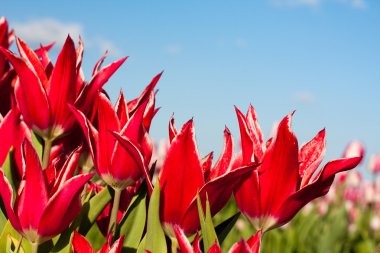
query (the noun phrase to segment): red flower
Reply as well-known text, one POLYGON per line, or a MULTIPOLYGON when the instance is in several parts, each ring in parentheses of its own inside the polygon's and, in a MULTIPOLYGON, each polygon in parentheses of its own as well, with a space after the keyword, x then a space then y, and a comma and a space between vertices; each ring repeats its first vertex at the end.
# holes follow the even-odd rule
POLYGON ((126 59, 126 57, 104 68, 99 70, 99 66, 103 59, 97 64, 90 83, 85 84, 82 78, 81 67, 83 48, 81 42, 77 51, 71 38, 68 36, 62 50, 58 56, 55 67, 51 62, 47 53, 47 48, 41 47, 38 55, 25 44, 21 39, 17 39, 17 44, 20 54, 20 58, 5 48, 0 47, 0 51, 9 59, 18 75, 18 80, 15 86, 15 97, 24 119, 28 126, 46 140, 53 140, 70 130, 75 120, 66 104, 73 104, 87 114, 90 111, 95 95, 126 59))
POLYGON ((78 214, 81 208, 80 196, 85 183, 91 179, 92 174, 73 176, 72 175, 78 163, 79 157, 79 153, 73 153, 68 160, 53 184, 48 185, 38 157, 34 149, 29 141, 25 140, 22 145, 23 149, 22 156, 25 175, 25 179, 21 182, 18 190, 14 191, 1 169, 0 172, 0 192, 8 218, 14 228, 32 243, 39 244, 61 233, 72 221, 78 214), (14 195, 16 191, 18 195, 14 195))
POLYGON ((252 223, 258 229, 266 230, 285 224, 306 204, 316 198, 325 195, 333 182, 336 173, 354 168, 360 162, 361 157, 334 160, 329 162, 320 170, 316 172, 323 158, 325 150, 325 130, 320 131, 316 136, 299 150, 297 140, 290 128, 291 114, 286 116, 279 124, 276 136, 268 141, 265 148, 262 138, 262 134, 257 122, 256 113, 251 105, 246 117, 236 108, 241 134, 242 154, 235 164, 239 166, 249 164, 254 160, 262 163, 240 187, 234 196, 241 211, 252 223))
POLYGON ((154 94, 153 89, 161 75, 157 75, 149 86, 149 92, 143 92, 143 96, 139 100, 134 107, 129 107, 122 93, 121 93, 114 109, 106 96, 100 93, 98 97, 98 129, 95 128, 83 113, 71 106, 73 112, 81 126, 84 133, 94 162, 94 166, 98 174, 106 183, 114 188, 123 189, 136 183, 143 175, 147 176, 147 166, 151 158, 153 146, 146 128, 150 126, 151 117, 155 114, 146 114, 154 109, 154 94), (114 131, 127 139, 135 149, 131 152, 123 147, 115 138, 112 132, 114 131), (149 123, 143 124, 148 121, 149 123))
MULTIPOLYGON (((11 108, 12 100, 11 95, 13 91, 12 83, 16 74, 12 70, 8 61, 4 56, 0 55, 0 114, 4 116, 11 108)), ((8 27, 8 23, 5 17, 0 17, 0 47, 9 48, 14 39, 14 34, 13 30, 9 31, 8 27)))
MULTIPOLYGON (((74 253, 95 253, 91 245, 86 239, 86 238, 81 235, 76 231, 74 231, 74 235, 72 240, 73 252, 74 253)), ((108 240, 101 248, 97 253, 121 253, 123 248, 123 244, 124 236, 122 236, 112 244, 112 235, 108 236, 108 240)))
POLYGON ((22 142, 26 138, 31 141, 31 136, 30 131, 24 122, 20 118, 20 113, 17 108, 12 108, 3 119, 0 119, 0 138, 1 142, 0 149, 0 167, 4 162, 9 152, 12 151, 15 164, 16 170, 18 178, 21 178, 24 173, 22 170, 21 147, 22 142))
POLYGON ((189 121, 182 127, 181 131, 177 134, 173 124, 173 120, 170 121, 170 135, 172 140, 166 158, 162 167, 160 178, 161 199, 160 210, 161 220, 167 233, 174 237, 173 226, 178 225, 187 235, 196 232, 200 226, 198 214, 196 197, 199 192, 203 206, 205 203, 207 193, 210 204, 212 215, 218 212, 227 202, 236 186, 241 183, 243 177, 252 171, 253 167, 243 167, 231 172, 230 164, 233 153, 233 143, 231 135, 227 127, 224 133, 225 139, 225 144, 224 151, 215 165, 211 167, 212 154, 202 160, 200 159, 196 145, 193 121, 189 121))

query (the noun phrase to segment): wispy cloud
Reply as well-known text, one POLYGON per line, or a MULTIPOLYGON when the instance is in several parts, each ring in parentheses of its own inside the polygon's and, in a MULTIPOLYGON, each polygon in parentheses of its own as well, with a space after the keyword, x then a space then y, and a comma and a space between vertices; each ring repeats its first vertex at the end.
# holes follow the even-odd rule
POLYGON ((169 44, 171 45, 167 45, 164 49, 165 52, 172 55, 177 55, 183 52, 183 48, 178 44, 169 44))
POLYGON ((17 36, 31 44, 37 44, 41 43, 45 44, 55 42, 61 46, 69 33, 74 39, 78 38, 80 34, 83 34, 83 28, 81 24, 77 23, 64 23, 58 20, 50 18, 44 18, 42 19, 31 20, 24 22, 15 22, 11 25, 14 29, 17 36))
POLYGON ((314 94, 308 91, 299 91, 295 93, 294 98, 295 101, 304 104, 311 104, 315 102, 316 100, 314 94))
MULTIPOLYGON (((39 19, 30 20, 23 22, 14 22, 12 25, 16 33, 16 35, 32 46, 37 47, 40 43, 45 44, 55 42, 57 46, 62 46, 68 34, 76 41, 78 40, 79 36, 83 37, 84 31, 82 24, 73 22, 65 22, 52 18, 43 18, 39 19)), ((108 50, 110 56, 117 57, 122 56, 122 50, 110 41, 101 37, 89 38, 85 37, 84 42, 86 46, 98 49, 101 54, 108 50)))

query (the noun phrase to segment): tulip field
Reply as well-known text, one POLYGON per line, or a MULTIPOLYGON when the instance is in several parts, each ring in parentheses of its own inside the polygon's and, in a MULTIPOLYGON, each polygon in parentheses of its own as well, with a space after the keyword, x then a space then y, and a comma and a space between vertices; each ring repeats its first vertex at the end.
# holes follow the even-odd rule
POLYGON ((90 76, 85 76, 82 67, 84 45, 80 37, 77 43, 68 35, 54 62, 49 53, 54 44, 43 44, 38 48, 31 48, 4 17, 0 20, 0 189, 1 202, 0 223, 0 252, 63 252, 67 253, 108 252, 181 252, 186 253, 213 252, 263 252, 321 252, 380 252, 380 178, 375 178, 380 169, 380 158, 373 155, 368 166, 372 171, 372 178, 364 178, 355 168, 361 163, 365 153, 362 143, 353 142, 342 148, 342 156, 326 162, 323 155, 330 149, 326 143, 326 129, 310 134, 313 138, 301 146, 290 125, 295 112, 284 115, 270 137, 264 139, 258 115, 253 105, 235 109, 240 136, 233 136, 227 126, 220 136, 224 141, 222 153, 199 154, 194 121, 190 119, 182 125, 176 124, 174 116, 168 119, 167 141, 159 143, 150 136, 151 124, 162 105, 157 105, 156 98, 162 72, 154 76, 149 84, 141 87, 141 94, 128 102, 122 91, 116 101, 111 101, 104 86, 114 76, 127 57, 122 58, 107 65, 106 53, 95 63, 90 76))

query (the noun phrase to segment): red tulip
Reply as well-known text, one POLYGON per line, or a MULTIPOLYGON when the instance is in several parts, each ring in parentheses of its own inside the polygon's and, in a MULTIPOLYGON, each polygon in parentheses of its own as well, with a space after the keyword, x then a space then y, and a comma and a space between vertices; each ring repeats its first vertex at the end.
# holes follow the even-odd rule
MULTIPOLYGON (((75 120, 66 104, 73 104, 87 114, 91 109, 94 98, 96 94, 125 60, 125 57, 100 70, 97 70, 89 83, 85 84, 83 81, 81 71, 81 64, 83 49, 81 42, 77 52, 71 38, 68 36, 62 50, 58 56, 57 61, 54 67, 50 60, 46 48, 41 47, 39 54, 41 58, 20 39, 17 39, 17 45, 20 53, 20 57, 15 55, 4 47, 0 49, 4 56, 9 59, 18 75, 19 80, 15 86, 15 97, 24 119, 28 126, 46 140, 53 140, 70 130, 75 120)), ((99 67, 100 63, 96 65, 99 67)))
MULTIPOLYGON (((143 175, 147 175, 146 171, 152 154, 152 144, 143 122, 144 122, 144 116, 152 99, 154 99, 154 94, 152 90, 141 100, 140 105, 131 114, 128 110, 128 108, 122 92, 116 104, 114 109, 106 96, 100 93, 98 97, 98 129, 95 128, 83 113, 71 106, 71 108, 81 126, 86 138, 94 163, 94 167, 101 178, 109 185, 114 188, 122 190, 129 186, 134 185, 143 175), (113 136, 112 132, 113 130, 129 140, 135 148, 136 154, 125 149, 113 136), (142 157, 142 162, 139 158, 142 157)), ((149 85, 153 90, 155 84, 159 79, 153 79, 154 85, 149 85)))
POLYGON ((360 162, 361 157, 340 159, 328 162, 322 169, 316 172, 323 158, 325 150, 325 130, 320 131, 312 140, 299 149, 297 140, 290 128, 291 114, 286 116, 278 125, 276 136, 268 141, 265 147, 254 109, 251 105, 246 117, 236 108, 241 133, 242 153, 235 166, 239 166, 249 164, 254 160, 262 163, 237 190, 235 196, 238 205, 243 214, 249 219, 256 228, 264 231, 285 224, 306 204, 316 198, 325 195, 333 182, 336 173, 354 168, 360 162))
MULTIPOLYGON (((12 96, 13 90, 12 83, 16 73, 12 70, 8 61, 4 56, 0 55, 0 115, 6 115, 11 108, 12 102, 12 96)), ((14 34, 13 30, 9 31, 8 27, 8 23, 5 17, 0 17, 0 47, 9 48, 14 39, 14 34)))
POLYGON ((224 133, 225 139, 225 146, 223 152, 215 166, 211 167, 211 155, 202 162, 199 156, 196 144, 193 122, 191 119, 184 125, 179 133, 177 133, 171 119, 170 128, 171 144, 168 151, 167 156, 162 167, 160 178, 161 199, 160 210, 161 221, 166 231, 170 236, 174 237, 173 226, 178 225, 187 235, 196 232, 200 226, 197 207, 197 194, 199 193, 203 205, 205 205, 207 193, 210 204, 212 216, 218 212, 227 202, 236 186, 241 183, 242 179, 252 171, 253 167, 246 167, 240 168, 234 171, 230 171, 230 163, 233 152, 233 144, 231 135, 227 127, 224 133))
MULTIPOLYGON (((72 241, 73 253, 95 253, 91 245, 86 239, 86 238, 81 235, 76 231, 74 231, 74 235, 72 241)), ((124 236, 122 236, 112 244, 112 235, 108 236, 108 240, 97 253, 121 253, 123 248, 123 244, 124 236)))
POLYGON ((79 213, 81 206, 80 196, 85 183, 91 179, 92 174, 73 176, 72 174, 76 167, 79 159, 79 154, 73 153, 65 165, 61 173, 57 178, 54 184, 48 185, 38 157, 34 149, 29 141, 25 140, 22 146, 23 148, 22 157, 25 174, 25 179, 20 184, 19 189, 14 191, 1 169, 0 172, 0 192, 8 218, 14 228, 33 244, 37 245, 61 233, 66 228, 79 213))
POLYGON ((12 151, 14 155, 15 166, 17 170, 17 175, 20 179, 24 173, 22 170, 21 147, 22 142, 26 138, 31 141, 31 136, 30 131, 24 122, 20 119, 20 113, 17 108, 12 108, 2 120, 0 120, 0 138, 1 142, 0 149, 0 166, 3 164, 9 152, 12 151))

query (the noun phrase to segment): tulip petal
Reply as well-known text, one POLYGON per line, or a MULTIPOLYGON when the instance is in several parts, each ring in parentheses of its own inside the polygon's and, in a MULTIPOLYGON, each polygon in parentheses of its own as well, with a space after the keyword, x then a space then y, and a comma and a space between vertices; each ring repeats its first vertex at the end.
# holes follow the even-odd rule
POLYGON ((59 234, 68 226, 79 213, 81 208, 81 193, 85 184, 92 178, 93 174, 87 174, 85 175, 79 175, 70 179, 50 198, 44 211, 41 218, 38 228, 38 234, 42 237, 50 237, 50 238, 59 234))
POLYGON ((247 164, 251 162, 254 158, 254 145, 253 140, 251 134, 250 136, 249 128, 246 122, 246 119, 243 113, 235 106, 235 110, 237 115, 239 127, 240 128, 242 156, 244 164, 247 164))
POLYGON ((115 105, 115 108, 114 108, 117 114, 117 116, 120 122, 120 125, 123 126, 128 122, 129 118, 129 114, 126 100, 122 91, 120 91, 120 93, 115 105))
POLYGON ((361 157, 357 157, 353 158, 341 159, 331 161, 327 163, 317 176, 313 182, 307 185, 299 190, 294 194, 289 197, 284 204, 280 212, 278 223, 280 225, 287 223, 302 207, 312 200, 321 196, 327 194, 334 180, 336 173, 348 170, 353 168, 357 166, 361 161, 361 157))
POLYGON ((71 111, 74 115, 82 129, 90 151, 90 153, 94 162, 94 164, 95 168, 100 176, 103 172, 104 173, 108 171, 104 171, 104 168, 97 166, 98 156, 98 151, 97 142, 99 138, 98 136, 98 132, 88 120, 84 114, 73 106, 72 105, 68 105, 71 111))
MULTIPOLYGON (((166 159, 163 165, 160 178, 161 200, 161 212, 162 222, 172 224, 176 224, 181 225, 185 214, 191 203, 204 184, 203 174, 195 139, 193 120, 190 120, 183 126, 181 130, 173 140, 167 154, 166 159)), ((196 208, 196 199, 195 202, 195 210, 196 208)))
POLYGON ((298 143, 296 138, 290 128, 290 122, 292 114, 288 114, 279 124, 276 138, 274 139, 264 155, 263 162, 259 168, 261 208, 261 216, 270 215, 276 217, 280 215, 279 210, 288 197, 296 191, 299 181, 298 156, 298 143))
POLYGON ((260 251, 262 235, 262 230, 258 230, 255 234, 248 239, 247 242, 249 246, 252 251, 252 253, 259 253, 260 251))
POLYGON ((222 252, 221 249, 217 243, 216 241, 209 249, 207 252, 208 253, 220 253, 222 252))
POLYGON ((174 115, 172 115, 169 122, 169 136, 170 144, 174 138, 177 134, 178 132, 174 124, 174 115))
POLYGON ((233 141, 232 136, 228 128, 226 127, 224 131, 224 139, 225 139, 223 151, 215 165, 211 170, 210 179, 212 179, 222 175, 228 172, 231 168, 230 166, 232 158, 233 152, 233 141))
POLYGON ((45 90, 47 90, 48 86, 48 79, 45 72, 45 69, 35 52, 26 45, 26 43, 19 38, 17 38, 16 41, 18 49, 20 53, 20 56, 27 62, 29 67, 33 68, 34 72, 38 77, 45 90))
POLYGON ((259 219, 261 215, 261 205, 260 190, 260 186, 259 175, 256 169, 240 186, 238 186, 235 192, 235 199, 239 208, 244 215, 249 218, 250 221, 256 225, 254 226, 258 228, 258 224, 255 224, 258 218, 259 219))
POLYGON ((326 142, 325 137, 325 129, 323 129, 310 141, 303 146, 300 150, 299 157, 299 166, 300 166, 299 170, 300 176, 302 179, 300 189, 308 183, 315 171, 322 162, 325 151, 325 146, 326 142))
POLYGON ((114 242, 110 250, 106 252, 103 253, 121 253, 123 248, 124 235, 121 236, 121 237, 114 242))
MULTIPOLYGON (((254 166, 252 165, 250 166, 242 167, 232 171, 217 178, 213 179, 205 184, 199 191, 199 195, 203 203, 205 203, 207 195, 210 204, 211 210, 211 215, 214 215, 224 207, 230 198, 233 192, 250 174, 254 170, 254 166)), ((190 204, 189 204, 185 214, 180 224, 182 229, 188 234, 195 232, 199 226, 199 222, 197 204, 196 193, 190 204)), ((189 181, 191 177, 187 177, 187 181, 189 181)), ((188 188, 182 188, 186 190, 186 194, 188 188)), ((177 192, 181 192, 178 189, 177 192)))
POLYGON ((161 72, 152 79, 150 83, 144 90, 140 95, 139 97, 128 102, 128 110, 130 113, 134 113, 134 112, 146 99, 154 89, 156 85, 160 79, 163 73, 164 72, 161 72))
POLYGON ((242 239, 241 240, 233 245, 229 251, 229 253, 252 253, 251 249, 250 249, 248 244, 247 243, 247 242, 242 239))
POLYGON ((128 57, 124 57, 124 58, 114 62, 97 72, 88 85, 84 87, 80 94, 75 102, 76 107, 81 109, 84 113, 88 113, 90 110, 94 99, 97 93, 109 79, 114 73, 124 62, 127 58, 128 57))
POLYGON ((173 227, 174 232, 177 240, 178 242, 179 247, 181 251, 181 252, 186 253, 192 253, 194 252, 192 247, 185 234, 181 228, 177 225, 175 224, 173 227))
POLYGON ((13 191, 11 186, 9 182, 6 178, 2 170, 0 168, 0 195, 6 211, 7 217, 11 223, 14 228, 18 231, 21 232, 21 226, 19 222, 18 218, 13 209, 13 191))
POLYGON ((74 176, 75 170, 77 169, 82 148, 81 146, 77 148, 69 155, 69 156, 65 162, 57 177, 54 177, 55 180, 53 189, 50 192, 50 196, 54 194, 58 189, 62 187, 64 183, 74 176))
POLYGON ((58 56, 57 61, 50 78, 49 88, 47 92, 51 105, 52 116, 54 122, 52 122, 53 125, 64 129, 72 124, 74 119, 67 118, 72 115, 71 114, 68 107, 67 108, 67 103, 72 104, 75 102, 76 94, 75 95, 76 73, 76 52, 74 43, 70 37, 68 36, 62 50, 58 56))
POLYGON ((98 151, 98 158, 97 162, 99 167, 102 167, 108 169, 111 167, 111 160, 114 149, 115 149, 116 141, 114 137, 109 131, 119 131, 120 129, 119 121, 111 103, 105 95, 99 92, 98 101, 98 131, 99 137, 98 148, 97 153, 98 151))
POLYGON ((112 132, 112 133, 116 139, 117 139, 120 144, 128 154, 131 160, 132 158, 135 164, 136 163, 140 171, 141 172, 139 173, 144 175, 148 186, 148 190, 151 195, 153 188, 150 178, 148 169, 143 156, 137 147, 127 138, 116 132, 112 132))
POLYGON ((83 236, 76 231, 74 229, 74 235, 72 240, 73 252, 74 253, 94 253, 94 250, 93 250, 91 245, 84 236, 83 236))
POLYGON ((212 162, 214 154, 214 152, 210 152, 210 153, 201 159, 201 164, 204 176, 204 178, 205 182, 210 181, 210 176, 211 172, 212 162))
POLYGON ((43 131, 49 128, 50 124, 50 106, 44 89, 41 83, 33 70, 29 68, 27 64, 23 60, 4 48, 0 48, 0 51, 7 57, 14 67, 18 74, 19 80, 15 85, 15 96, 19 107, 22 113, 24 120, 29 126, 35 130, 43 131), (33 99, 30 98, 31 94, 33 95, 33 99))
POLYGON ((44 177, 39 159, 32 145, 29 141, 25 140, 23 143, 23 163, 25 174, 25 185, 19 201, 17 207, 17 211, 22 228, 27 230, 32 229, 37 230, 41 217, 42 213, 43 213, 48 202, 48 196, 45 178, 44 177))

